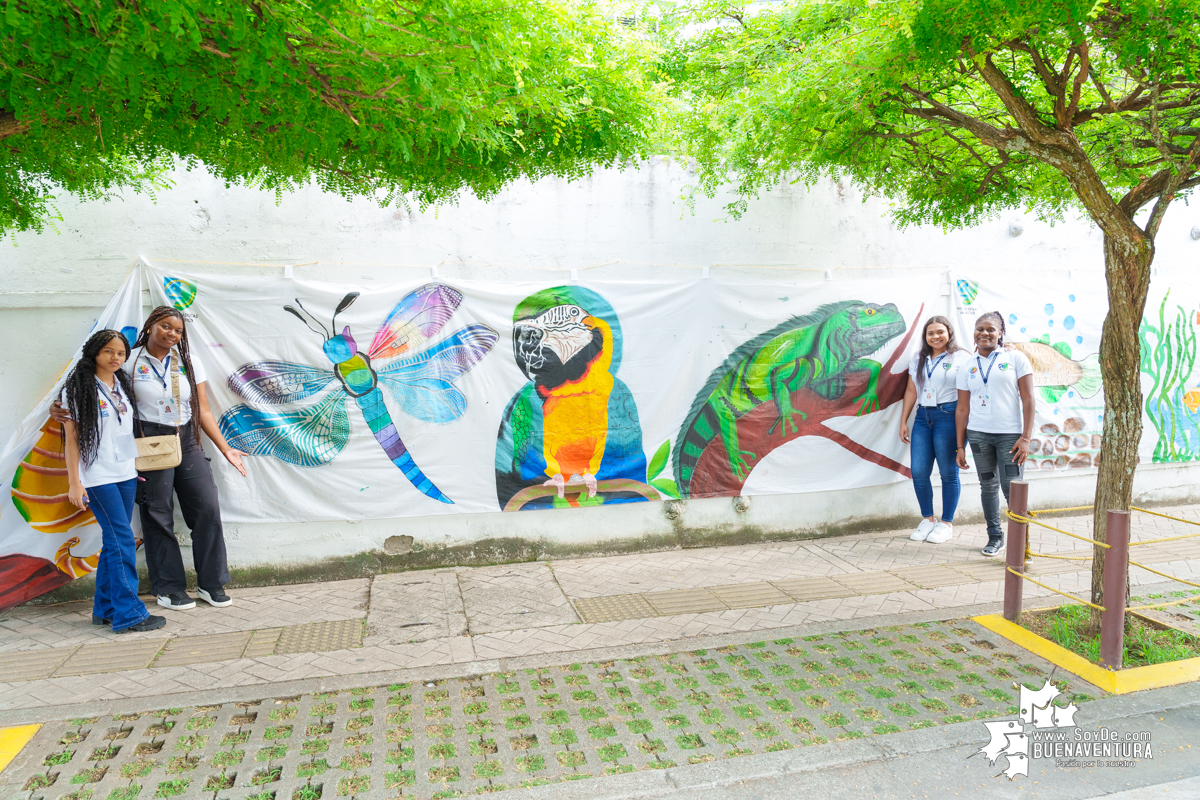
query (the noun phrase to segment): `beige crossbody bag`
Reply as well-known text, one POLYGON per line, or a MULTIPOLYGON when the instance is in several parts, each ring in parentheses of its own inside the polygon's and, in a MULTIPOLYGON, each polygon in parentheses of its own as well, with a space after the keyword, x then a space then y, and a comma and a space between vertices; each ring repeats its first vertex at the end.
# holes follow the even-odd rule
MULTIPOLYGON (((182 449, 177 425, 175 434, 135 438, 138 453, 135 464, 138 471, 156 471, 173 468, 179 465, 182 459, 182 449)), ((172 395, 178 409, 180 404, 179 381, 179 357, 176 350, 170 352, 172 395)))

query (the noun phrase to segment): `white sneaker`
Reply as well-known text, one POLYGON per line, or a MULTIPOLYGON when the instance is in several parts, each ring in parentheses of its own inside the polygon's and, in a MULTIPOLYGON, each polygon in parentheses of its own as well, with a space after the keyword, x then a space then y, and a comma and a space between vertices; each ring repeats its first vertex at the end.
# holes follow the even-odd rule
POLYGON ((913 541, 925 541, 929 535, 935 528, 935 523, 923 518, 909 538, 913 541))
POLYGON ((951 539, 953 535, 953 524, 942 521, 938 521, 926 538, 926 541, 935 544, 941 544, 951 539))

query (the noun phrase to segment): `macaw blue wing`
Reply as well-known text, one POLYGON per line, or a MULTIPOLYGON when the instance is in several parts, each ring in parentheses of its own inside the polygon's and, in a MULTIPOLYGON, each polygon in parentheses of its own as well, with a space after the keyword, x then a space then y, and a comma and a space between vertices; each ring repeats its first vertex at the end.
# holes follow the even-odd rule
POLYGON ((350 432, 349 420, 346 408, 346 393, 336 390, 314 406, 295 411, 280 412, 254 408, 241 404, 230 409, 219 419, 219 427, 229 445, 253 455, 268 455, 295 466, 316 467, 330 462, 346 447, 350 432))
POLYGON ((480 361, 496 343, 499 334, 485 325, 473 325, 462 329, 424 351, 386 365, 377 370, 377 379, 388 388, 401 408, 416 419, 436 423, 449 422, 461 416, 467 406, 466 398, 453 382, 480 361))
POLYGON ((330 370, 279 361, 261 361, 244 364, 230 375, 227 383, 230 390, 240 397, 258 405, 277 405, 303 400, 319 392, 335 379, 334 373, 330 370))
POLYGON ((460 292, 446 285, 434 283, 421 287, 403 298, 394 308, 378 330, 368 350, 368 355, 371 359, 381 361, 413 352, 438 333, 453 314, 461 302, 463 296, 460 292))

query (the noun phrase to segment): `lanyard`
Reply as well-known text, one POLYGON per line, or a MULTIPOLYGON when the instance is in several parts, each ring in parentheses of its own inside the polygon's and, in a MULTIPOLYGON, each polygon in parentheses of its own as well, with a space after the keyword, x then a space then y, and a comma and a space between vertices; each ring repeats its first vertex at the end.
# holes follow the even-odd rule
MULTIPOLYGON (((943 353, 936 361, 932 361, 927 368, 926 371, 927 380, 931 379, 938 365, 945 359, 947 354, 943 353)), ((927 364, 932 360, 927 358, 927 364)))
POLYGON ((114 390, 116 394, 116 399, 110 393, 107 386, 97 377, 97 385, 113 407, 119 425, 123 425, 122 414, 128 412, 121 398, 119 387, 119 382, 114 382, 114 390))
POLYGON ((978 355, 976 356, 977 366, 979 370, 980 376, 985 388, 986 388, 989 376, 991 371, 994 366, 998 353, 994 351, 989 357, 989 365, 986 374, 984 371, 978 355))
POLYGON ((151 369, 154 374, 160 381, 165 391, 167 387, 166 377, 170 369, 170 364, 171 356, 169 353, 163 363, 163 372, 160 374, 154 366, 153 362, 148 358, 147 360, 151 369))

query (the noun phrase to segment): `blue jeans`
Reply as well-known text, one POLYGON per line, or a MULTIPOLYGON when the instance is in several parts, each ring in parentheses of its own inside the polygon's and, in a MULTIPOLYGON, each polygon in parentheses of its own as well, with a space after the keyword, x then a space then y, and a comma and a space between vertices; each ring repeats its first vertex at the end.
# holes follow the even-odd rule
POLYGON ((134 536, 130 526, 137 480, 130 479, 120 482, 86 488, 90 508, 101 527, 103 544, 97 567, 93 612, 95 616, 111 620, 113 631, 119 631, 143 621, 150 614, 138 596, 138 577, 136 569, 134 536))
POLYGON ((938 465, 942 487, 942 520, 952 523, 960 496, 959 470, 955 460, 957 447, 955 420, 956 402, 949 402, 933 407, 922 406, 918 408, 911 432, 911 468, 914 487, 923 517, 934 517, 932 484, 930 479, 935 459, 938 465))

